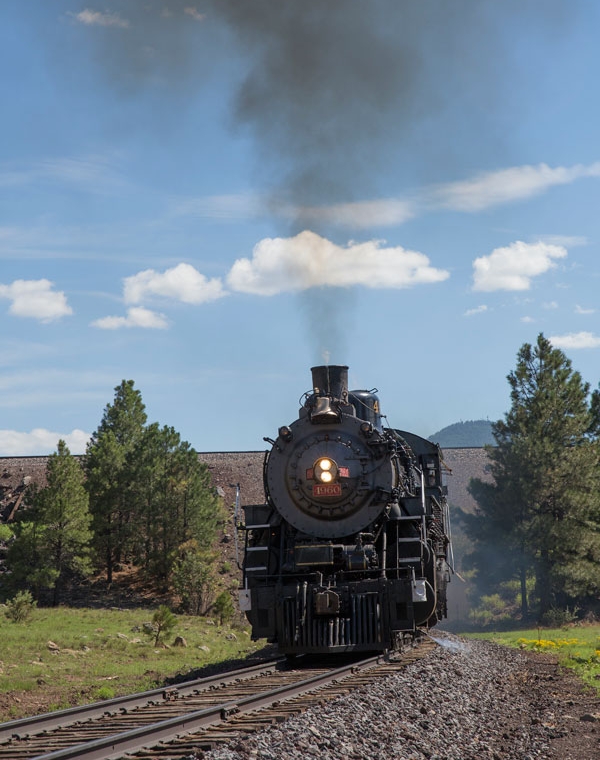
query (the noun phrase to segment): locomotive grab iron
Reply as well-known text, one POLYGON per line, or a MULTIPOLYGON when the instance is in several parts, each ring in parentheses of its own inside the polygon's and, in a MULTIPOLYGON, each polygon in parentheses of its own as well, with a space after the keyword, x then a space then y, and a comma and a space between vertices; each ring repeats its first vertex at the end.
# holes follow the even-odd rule
POLYGON ((420 627, 430 627, 446 615, 446 587, 449 580, 449 518, 440 448, 435 444, 412 433, 384 427, 375 391, 348 391, 348 366, 320 366, 312 368, 313 391, 305 394, 297 421, 280 428, 264 461, 265 504, 244 506, 245 549, 240 604, 252 625, 252 636, 275 642, 284 654, 395 650, 420 627))

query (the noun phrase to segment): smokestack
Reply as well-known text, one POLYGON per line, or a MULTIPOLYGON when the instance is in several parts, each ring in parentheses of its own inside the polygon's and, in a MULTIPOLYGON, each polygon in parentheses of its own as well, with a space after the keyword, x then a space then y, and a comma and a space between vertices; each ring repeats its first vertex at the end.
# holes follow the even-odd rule
POLYGON ((342 365, 324 365, 311 368, 314 394, 318 396, 327 396, 347 403, 348 397, 348 366, 342 365))

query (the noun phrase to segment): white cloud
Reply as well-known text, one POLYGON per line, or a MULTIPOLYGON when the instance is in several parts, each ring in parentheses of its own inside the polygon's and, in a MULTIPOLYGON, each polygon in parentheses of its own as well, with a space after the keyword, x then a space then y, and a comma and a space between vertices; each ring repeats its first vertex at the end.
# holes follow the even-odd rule
POLYGON ((70 433, 66 434, 52 432, 42 428, 37 428, 28 433, 9 430, 0 430, 0 455, 6 456, 48 455, 54 452, 60 439, 65 441, 72 455, 85 454, 86 445, 90 438, 90 434, 76 428, 70 433))
POLYGON ((590 332, 580 332, 578 333, 571 333, 561 336, 552 336, 548 339, 556 348, 575 349, 596 348, 600 347, 600 337, 590 332))
POLYGON ((543 308, 549 310, 553 310, 558 308, 558 304, 555 300, 550 302, 545 302, 542 304, 543 308))
POLYGON ((126 303, 140 303, 152 296, 160 296, 177 300, 186 303, 197 304, 210 302, 218 299, 226 295, 219 278, 208 279, 189 264, 182 263, 162 273, 149 269, 124 279, 124 298, 126 303))
POLYGON ((467 317, 486 312, 488 310, 488 306, 486 305, 480 305, 466 311, 465 310, 464 316, 468 316, 467 317))
POLYGON ((584 315, 590 315, 595 313, 597 309, 591 308, 583 308, 578 303, 575 307, 575 311, 577 314, 584 315))
POLYGON ((40 280, 17 280, 9 285, 0 284, 0 297, 10 299, 12 302, 8 312, 14 316, 35 318, 43 322, 49 322, 74 313, 68 304, 64 292, 53 291, 53 283, 46 279, 40 280))
POLYGON ((490 255, 478 258, 473 262, 474 276, 473 291, 489 291, 504 290, 515 291, 526 290, 530 288, 532 278, 546 272, 556 266, 554 259, 559 259, 568 256, 565 248, 540 242, 531 244, 520 241, 516 241, 505 247, 495 249, 490 255))
POLYGON ((499 204, 528 198, 541 193, 553 186, 567 184, 584 177, 600 177, 600 161, 589 165, 577 165, 570 167, 550 167, 543 163, 536 166, 525 165, 481 174, 471 179, 444 184, 431 189, 428 193, 430 204, 454 210, 470 212, 480 211, 499 204))
POLYGON ((113 330, 124 328, 165 329, 168 327, 168 321, 164 314, 157 313, 142 307, 133 307, 128 309, 126 317, 118 316, 109 316, 93 321, 91 325, 100 329, 113 330))
POLYGON ((196 21, 203 21, 206 15, 199 12, 196 7, 184 7, 184 14, 189 16, 196 21))
POLYGON ((527 324, 534 323, 535 321, 533 317, 529 316, 525 316, 521 318, 520 321, 527 324))
POLYGON ((429 260, 424 254, 399 247, 381 248, 381 241, 369 241, 365 243, 350 242, 346 247, 340 247, 313 232, 307 230, 291 238, 265 238, 254 247, 252 259, 243 258, 235 262, 228 276, 228 283, 233 290, 267 296, 285 292, 305 290, 312 287, 333 286, 341 287, 360 285, 372 288, 407 288, 416 285, 443 281, 450 276, 447 271, 431 267, 429 260))
POLYGON ((116 13, 94 11, 90 9, 86 9, 78 13, 70 12, 67 14, 74 18, 80 23, 89 26, 99 26, 125 28, 129 28, 129 22, 121 17, 116 13))

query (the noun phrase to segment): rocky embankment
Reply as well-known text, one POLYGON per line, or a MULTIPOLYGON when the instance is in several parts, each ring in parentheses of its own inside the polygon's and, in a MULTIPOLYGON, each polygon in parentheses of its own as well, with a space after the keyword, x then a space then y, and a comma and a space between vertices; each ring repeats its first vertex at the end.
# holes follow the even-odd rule
POLYGON ((570 671, 564 671, 548 656, 506 649, 488 642, 462 640, 448 634, 436 634, 442 643, 427 659, 408 666, 406 670, 293 718, 278 726, 233 742, 229 746, 196 756, 211 760, 288 760, 317 758, 326 760, 377 758, 383 760, 595 760, 600 757, 600 698, 584 690, 570 671))

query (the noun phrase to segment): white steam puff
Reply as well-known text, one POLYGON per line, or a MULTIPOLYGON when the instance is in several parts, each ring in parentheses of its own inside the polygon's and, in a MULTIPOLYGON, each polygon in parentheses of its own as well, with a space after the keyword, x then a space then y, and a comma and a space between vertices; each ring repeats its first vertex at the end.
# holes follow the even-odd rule
POLYGON ((140 303, 151 297, 156 296, 178 300, 183 303, 196 304, 211 302, 226 295, 219 278, 208 279, 189 264, 182 263, 161 273, 151 269, 145 270, 124 280, 124 298, 126 303, 140 303))
POLYGON ((505 247, 495 249, 490 255, 477 258, 473 263, 473 290, 490 292, 498 290, 517 291, 528 290, 531 285, 531 279, 557 266, 553 259, 559 259, 568 256, 565 247, 539 242, 532 244, 516 241, 505 247))
POLYGON ((232 290, 266 296, 324 286, 344 287, 359 285, 371 288, 408 288, 420 284, 428 284, 447 280, 449 272, 431 266, 428 257, 419 252, 407 250, 399 246, 383 248, 381 241, 369 241, 362 244, 351 242, 345 247, 339 246, 313 232, 306 230, 291 238, 265 238, 254 247, 252 259, 243 258, 236 261, 228 276, 228 283, 232 290))
POLYGON ((9 311, 13 316, 33 318, 45 322, 50 322, 72 314, 72 309, 68 304, 64 292, 52 291, 53 283, 46 279, 39 280, 17 280, 9 285, 0 284, 0 298, 6 298, 12 301, 9 311))

